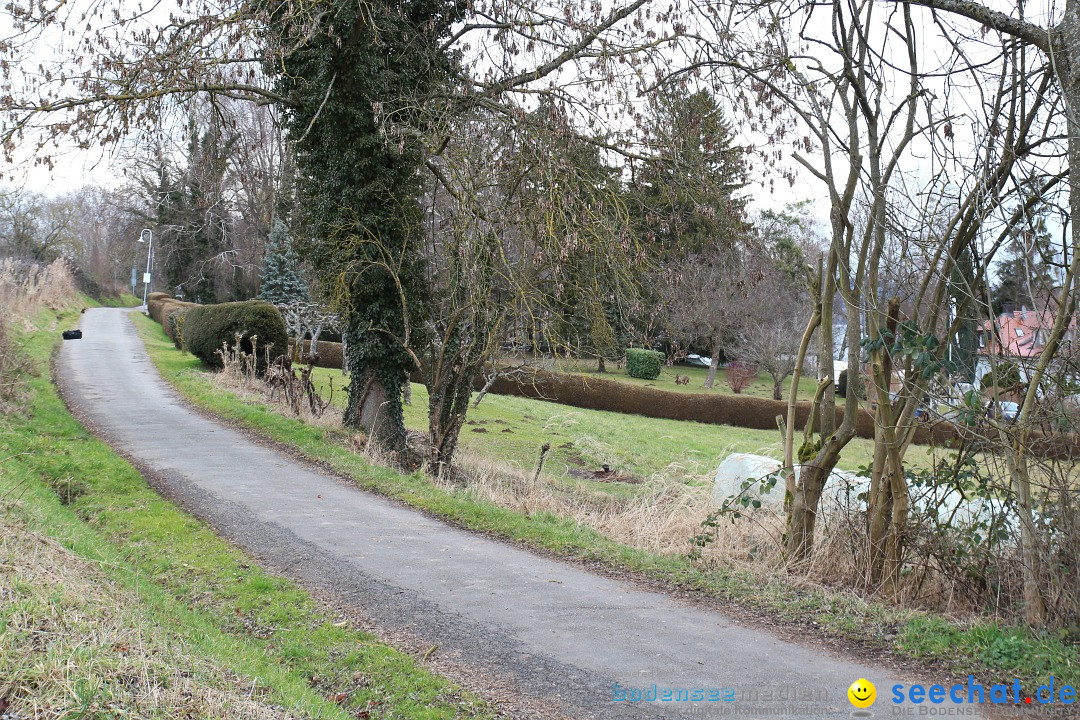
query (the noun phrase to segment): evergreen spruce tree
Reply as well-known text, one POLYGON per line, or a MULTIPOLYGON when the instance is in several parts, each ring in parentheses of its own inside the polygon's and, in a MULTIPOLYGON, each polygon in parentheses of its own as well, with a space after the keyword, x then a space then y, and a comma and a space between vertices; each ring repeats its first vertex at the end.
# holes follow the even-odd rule
POLYGON ((652 240, 653 253, 666 260, 713 247, 718 242, 729 247, 746 234, 745 201, 735 194, 747 184, 744 151, 735 145, 733 132, 716 97, 706 89, 691 93, 685 90, 668 89, 657 98, 647 123, 654 147, 652 156, 643 164, 632 181, 641 236, 652 240))
POLYGON ((275 218, 268 239, 261 279, 260 299, 276 305, 286 304, 296 301, 309 299, 308 288, 299 271, 300 259, 293 247, 290 235, 284 221, 275 218))
POLYGON ((1046 206, 1041 203, 1025 211, 1022 223, 1011 231, 1012 241, 1008 246, 1005 259, 996 268, 997 282, 992 288, 992 307, 995 315, 1001 314, 1007 304, 1018 310, 1023 307, 1033 309, 1042 305, 1054 283, 1051 267, 1055 252, 1046 219, 1046 206))

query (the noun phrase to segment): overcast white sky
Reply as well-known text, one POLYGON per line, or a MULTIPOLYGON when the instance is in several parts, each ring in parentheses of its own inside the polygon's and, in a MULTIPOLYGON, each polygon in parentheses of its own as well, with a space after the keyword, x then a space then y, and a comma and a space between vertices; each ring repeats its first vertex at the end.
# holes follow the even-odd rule
MULTIPOLYGON (((19 167, 3 167, 4 184, 16 184, 34 191, 52 195, 66 193, 88 184, 112 187, 123 181, 121 153, 97 148, 90 151, 67 149, 60 154, 52 171, 25 158, 19 167)), ((825 190, 818 181, 800 168, 797 172, 798 180, 793 187, 777 176, 772 184, 758 174, 747 191, 754 209, 779 209, 790 203, 811 200, 812 214, 824 220, 829 216, 825 190)), ((928 39, 922 50, 924 57, 947 56, 949 49, 937 27, 930 22, 930 13, 918 9, 916 16, 928 39)), ((1043 23, 1059 15, 1056 0, 1025 8, 1030 20, 1043 23)), ((925 168, 920 166, 920 154, 916 149, 904 169, 916 187, 925 168)), ((964 117, 956 122, 958 137, 965 124, 978 125, 981 109, 976 102, 971 102, 964 117)), ((155 13, 163 13, 177 6, 172 1, 156 3, 155 13)), ((7 35, 11 26, 5 13, 0 13, 0 33, 7 35)), ((827 31, 828 14, 819 10, 813 22, 822 24, 827 31)), ((762 138, 744 135, 744 141, 762 145, 762 138)), ((1008 12, 1009 3, 1002 0, 993 4, 1008 12)), ((128 2, 125 7, 133 10, 137 4, 128 2)), ((48 45, 56 46, 55 37, 48 45)), ((40 52, 34 55, 36 61, 41 57, 40 52)))

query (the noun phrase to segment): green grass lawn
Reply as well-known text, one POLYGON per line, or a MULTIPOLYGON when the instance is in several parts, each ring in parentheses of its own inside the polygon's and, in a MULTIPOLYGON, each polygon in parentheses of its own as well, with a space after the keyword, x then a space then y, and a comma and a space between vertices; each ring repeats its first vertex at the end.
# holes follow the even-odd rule
MULTIPOLYGON (((1075 647, 1057 635, 1008 626, 989 619, 969 618, 960 623, 931 613, 901 609, 845 592, 793 584, 785 574, 762 568, 751 570, 733 566, 701 566, 684 555, 662 555, 620 544, 581 524, 546 513, 530 514, 502 507, 476 497, 466 488, 450 489, 419 473, 405 475, 373 464, 349 450, 343 432, 289 418, 258 399, 242 398, 215 385, 191 355, 176 351, 159 326, 141 315, 134 318, 153 361, 166 380, 196 406, 237 423, 354 479, 359 486, 401 501, 462 526, 622 572, 728 600, 776 623, 791 623, 849 639, 865 648, 940 663, 949 673, 972 673, 1042 682, 1054 675, 1058 684, 1080 683, 1080 668, 1075 647)), ((519 424, 528 413, 551 434, 567 411, 546 404, 514 405, 535 402, 503 397, 510 405, 493 404, 485 410, 488 398, 473 417, 488 424, 468 426, 466 432, 484 444, 494 432, 499 413, 520 413, 519 424), (471 433, 473 426, 489 428, 489 433, 471 433)), ((536 430, 517 447, 508 439, 501 452, 534 462, 536 430)), ((619 414, 610 433, 626 432, 620 447, 643 442, 619 414)), ((408 421, 415 426, 425 404, 417 386, 408 421)), ((660 462, 644 453, 636 463, 660 462)), ((703 432, 719 433, 724 429, 703 425, 703 432)), ((334 382, 340 388, 340 371, 334 382)))
POLYGON ((127 292, 122 292, 118 297, 112 298, 106 298, 102 300, 100 304, 107 307, 136 307, 142 304, 142 298, 127 292))
MULTIPOLYGON (((20 712, 43 696, 61 707, 56 717, 127 717, 125 707, 112 707, 132 694, 130 671, 119 672, 129 652, 122 643, 101 645, 98 629, 118 619, 94 616, 94 611, 135 623, 129 635, 156 648, 137 676, 155 674, 138 688, 178 682, 155 669, 170 661, 169 646, 177 649, 178 675, 213 686, 235 676, 245 695, 251 694, 283 714, 320 718, 417 718, 494 717, 486 705, 316 602, 298 585, 268 573, 213 531, 157 494, 134 468, 93 436, 69 414, 50 381, 48 362, 61 328, 73 326, 78 309, 63 312, 44 311, 33 320, 37 330, 19 338, 37 373, 28 379, 22 412, 0 417, 0 520, 7 526, 53 538, 111 586, 108 597, 125 598, 112 614, 55 581, 40 587, 26 578, 9 579, 11 562, 3 566, 8 587, 0 587, 0 697, 11 689, 20 712), (57 635, 44 632, 63 611, 72 614, 57 635)), ((151 717, 186 718, 188 711, 181 707, 151 717)), ((12 544, 5 553, 22 553, 12 544)))
MULTIPOLYGON (((780 431, 651 418, 634 415, 570 407, 545 401, 490 394, 469 415, 460 440, 465 448, 527 470, 535 467, 541 444, 550 443, 553 448, 545 467, 548 472, 563 478, 571 469, 584 468, 595 470, 605 463, 623 473, 646 479, 658 472, 674 477, 712 476, 721 460, 734 451, 783 458, 780 431)), ((425 386, 413 383, 412 405, 404 407, 406 424, 410 430, 427 431, 427 395, 425 386)), ((856 438, 846 447, 838 468, 854 471, 872 462, 873 441, 856 438)), ((340 371, 315 368, 314 380, 324 395, 333 379, 335 405, 344 408, 343 378, 340 371)), ((925 446, 911 446, 906 457, 910 465, 922 467, 931 465, 933 449, 925 446)))

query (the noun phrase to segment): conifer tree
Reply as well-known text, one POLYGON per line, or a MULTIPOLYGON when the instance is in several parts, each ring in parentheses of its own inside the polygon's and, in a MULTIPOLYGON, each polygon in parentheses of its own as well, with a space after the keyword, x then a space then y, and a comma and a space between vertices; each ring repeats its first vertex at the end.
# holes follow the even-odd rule
POLYGON ((286 304, 297 301, 307 300, 309 295, 308 288, 299 271, 299 257, 292 245, 290 234, 284 222, 280 219, 274 219, 268 239, 261 280, 261 288, 259 299, 278 305, 286 304))

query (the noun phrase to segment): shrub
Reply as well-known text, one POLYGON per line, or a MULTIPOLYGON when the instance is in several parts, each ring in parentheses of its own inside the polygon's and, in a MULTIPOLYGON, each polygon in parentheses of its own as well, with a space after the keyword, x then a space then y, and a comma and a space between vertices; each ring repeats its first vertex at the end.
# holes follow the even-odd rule
POLYGON ((163 315, 165 322, 163 325, 167 334, 173 341, 175 347, 182 350, 187 348, 184 339, 184 327, 187 313, 194 304, 185 304, 176 304, 168 307, 164 310, 163 315))
MULTIPOLYGON (((320 341, 317 346, 317 353, 314 364, 317 367, 341 370, 344 362, 343 353, 343 344, 336 342, 320 341)), ((299 358, 299 361, 305 363, 309 360, 308 354, 310 346, 310 340, 304 340, 299 358)))
POLYGON ((226 346, 231 347, 236 344, 236 335, 241 334, 240 349, 248 353, 252 352, 251 336, 257 336, 258 372, 264 372, 267 362, 267 353, 263 350, 272 343, 271 359, 288 351, 288 340, 284 323, 276 308, 266 302, 253 300, 212 305, 200 305, 187 309, 183 325, 184 340, 188 350, 205 363, 213 367, 222 367, 222 360, 218 352, 226 346))
POLYGON ((994 388, 1004 392, 1020 387, 1023 383, 1020 367, 1016 363, 1009 361, 999 361, 993 371, 983 376, 979 387, 984 391, 994 388))
POLYGON ((177 301, 166 293, 159 292, 151 293, 147 296, 147 312, 149 316, 164 327, 162 312, 167 305, 177 301))
POLYGON ((627 348, 626 353, 626 371, 629 376, 643 379, 654 380, 659 376, 664 360, 664 354, 652 350, 633 348, 627 348))
POLYGON ((733 361, 726 367, 726 372, 728 383, 734 393, 739 394, 756 378, 757 370, 755 366, 741 361, 733 361))
POLYGON ((161 325, 167 336, 172 339, 177 349, 184 349, 182 331, 184 311, 197 306, 197 304, 178 300, 163 293, 154 293, 148 297, 147 304, 149 315, 161 325))

